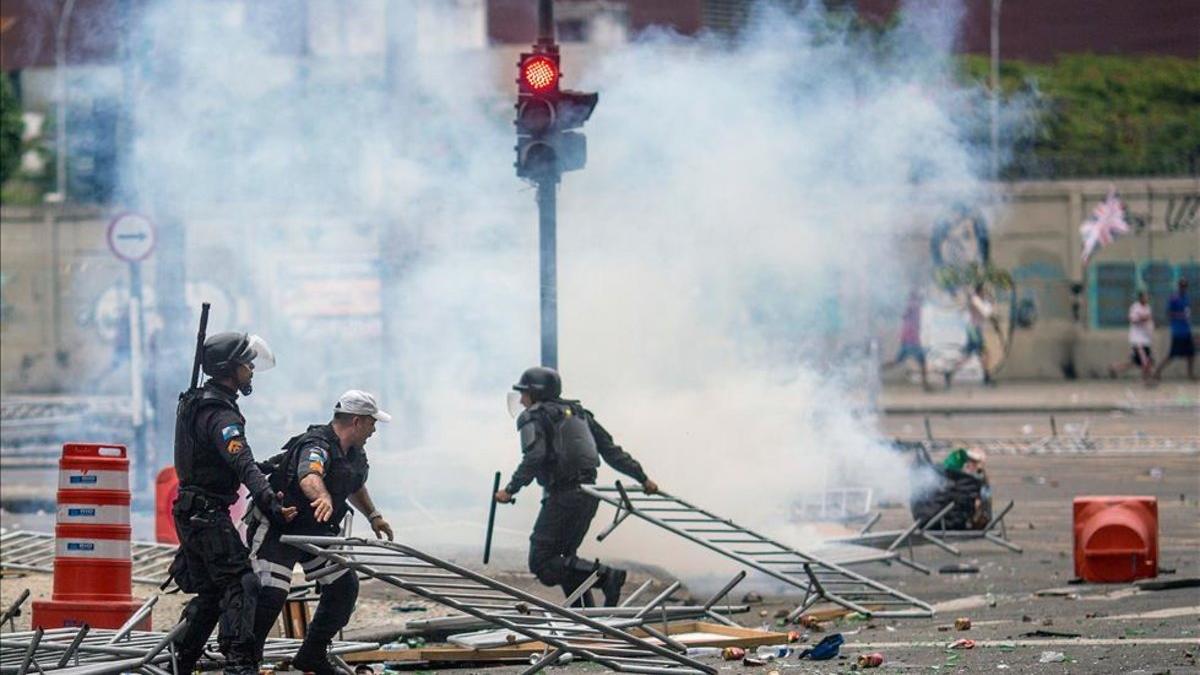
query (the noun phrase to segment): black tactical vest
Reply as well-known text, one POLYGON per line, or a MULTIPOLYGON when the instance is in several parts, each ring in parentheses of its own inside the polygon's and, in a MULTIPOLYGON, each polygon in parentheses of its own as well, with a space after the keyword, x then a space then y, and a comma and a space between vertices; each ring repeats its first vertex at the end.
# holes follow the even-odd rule
POLYGON ((349 455, 342 452, 340 441, 329 424, 310 426, 306 432, 290 439, 284 446, 284 453, 269 460, 268 464, 276 465, 269 478, 273 490, 285 492, 284 505, 298 507, 297 517, 284 528, 284 532, 325 534, 331 532, 337 532, 348 509, 347 501, 349 496, 360 489, 367 481, 369 469, 363 449, 352 449, 349 455), (298 462, 308 460, 301 454, 312 445, 319 445, 328 455, 323 481, 331 497, 334 512, 327 523, 318 523, 308 498, 301 492, 298 470, 298 462))
POLYGON ((177 408, 174 451, 174 463, 181 488, 193 487, 232 503, 235 499, 240 482, 237 474, 221 455, 225 448, 212 445, 204 427, 210 416, 216 409, 223 408, 234 412, 244 429, 245 419, 241 414, 236 402, 236 394, 228 393, 209 380, 203 387, 182 393, 177 408))
POLYGON ((549 454, 546 475, 542 482, 544 487, 562 488, 595 482, 600 460, 596 444, 587 419, 587 412, 578 401, 558 400, 541 402, 529 408, 548 442, 549 454))

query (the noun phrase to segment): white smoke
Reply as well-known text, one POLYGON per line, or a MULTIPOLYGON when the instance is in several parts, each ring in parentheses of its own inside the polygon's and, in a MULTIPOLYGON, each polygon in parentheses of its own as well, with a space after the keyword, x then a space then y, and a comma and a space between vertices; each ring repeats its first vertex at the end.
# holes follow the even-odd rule
MULTIPOLYGON (((801 492, 861 483, 882 499, 907 496, 907 463, 887 449, 865 409, 865 343, 893 327, 876 318, 881 309, 902 301, 916 263, 896 255, 900 240, 924 227, 936 212, 984 194, 967 139, 966 102, 979 96, 955 82, 951 48, 959 18, 957 3, 913 3, 885 34, 853 30, 815 6, 798 13, 764 9, 737 42, 654 33, 610 48, 570 85, 602 92, 587 132, 590 165, 566 176, 559 197, 560 362, 566 396, 579 398, 667 490, 782 537, 805 543, 787 521, 791 504, 801 492)), ((190 2, 160 2, 143 29, 154 48, 141 56, 148 85, 138 103, 138 173, 132 187, 187 228, 193 257, 189 277, 224 277, 243 303, 218 329, 237 327, 263 333, 275 347, 281 366, 261 378, 247 406, 252 442, 261 455, 307 423, 323 421, 326 406, 349 385, 385 392, 384 406, 400 414, 373 442, 371 489, 394 523, 417 544, 476 546, 494 469, 508 475, 520 460, 503 393, 538 354, 536 217, 532 191, 512 176, 511 92, 497 87, 496 68, 512 68, 507 53, 410 49, 401 54, 399 86, 389 87, 380 52, 360 46, 353 26, 373 26, 384 19, 382 3, 363 3, 337 41, 347 46, 302 67, 246 28, 243 5, 199 11, 190 2), (362 260, 391 272, 381 303, 386 345, 372 321, 289 316, 275 301, 297 278, 323 279, 324 269, 362 260)), ((536 510, 535 486, 519 496, 519 506, 502 511, 498 546, 520 547, 536 510)), ((589 551, 671 563, 631 536, 589 551)), ((305 298, 318 305, 340 306, 352 299, 317 288, 305 298)), ((361 40, 385 39, 363 27, 361 40)))

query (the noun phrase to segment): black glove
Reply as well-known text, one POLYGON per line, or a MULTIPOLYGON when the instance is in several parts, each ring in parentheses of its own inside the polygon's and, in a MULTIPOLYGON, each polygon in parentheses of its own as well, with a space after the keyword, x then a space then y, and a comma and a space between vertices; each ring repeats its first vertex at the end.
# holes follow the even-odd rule
POLYGON ((286 525, 289 521, 283 516, 283 505, 278 501, 274 499, 266 513, 266 514, 270 522, 275 525, 280 526, 286 525))
POLYGON ((257 506, 266 516, 271 523, 280 526, 284 525, 288 522, 283 513, 283 505, 277 495, 273 492, 269 490, 264 490, 256 496, 255 502, 257 506))

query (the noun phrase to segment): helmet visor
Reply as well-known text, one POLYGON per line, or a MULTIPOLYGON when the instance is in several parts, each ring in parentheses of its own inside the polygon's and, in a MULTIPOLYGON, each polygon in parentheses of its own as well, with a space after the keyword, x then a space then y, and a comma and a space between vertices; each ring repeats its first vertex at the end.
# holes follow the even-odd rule
POLYGON ((521 413, 524 407, 521 402, 521 393, 517 391, 511 391, 507 393, 507 407, 510 414, 514 419, 521 413))
POLYGON ((264 339, 257 335, 250 335, 247 349, 251 354, 250 364, 256 372, 272 369, 276 364, 276 360, 274 354, 269 345, 264 339))

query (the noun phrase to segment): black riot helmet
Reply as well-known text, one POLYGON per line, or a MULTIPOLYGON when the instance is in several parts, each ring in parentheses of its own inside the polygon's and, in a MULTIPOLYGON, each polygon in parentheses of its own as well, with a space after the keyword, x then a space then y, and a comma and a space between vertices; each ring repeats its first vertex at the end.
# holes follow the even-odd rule
POLYGON ((211 377, 228 377, 233 375, 239 365, 247 365, 256 371, 269 369, 275 365, 275 358, 269 346, 260 336, 237 332, 222 332, 209 337, 205 340, 202 357, 203 372, 211 377))
POLYGON ((562 388, 561 379, 557 371, 550 367, 531 367, 523 372, 517 384, 513 385, 513 390, 521 392, 529 392, 533 401, 544 401, 557 399, 561 396, 562 388))

